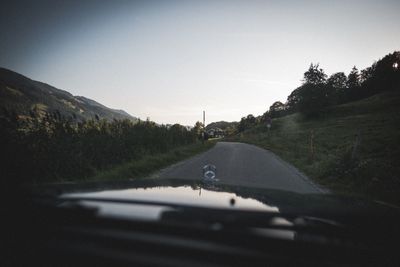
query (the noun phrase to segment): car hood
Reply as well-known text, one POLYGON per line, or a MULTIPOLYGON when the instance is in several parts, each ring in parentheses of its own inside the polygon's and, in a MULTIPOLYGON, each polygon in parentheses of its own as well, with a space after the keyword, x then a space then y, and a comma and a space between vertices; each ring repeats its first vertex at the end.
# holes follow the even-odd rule
POLYGON ((382 203, 364 200, 360 198, 340 196, 332 194, 303 194, 279 190, 255 188, 214 183, 206 183, 202 181, 175 179, 140 179, 131 181, 106 183, 66 184, 49 186, 45 189, 41 188, 41 192, 46 191, 56 195, 63 203, 73 201, 78 202, 87 207, 96 208, 100 215, 149 220, 159 219, 166 210, 178 207, 186 207, 216 209, 236 211, 246 211, 269 212, 302 216, 313 216, 338 220, 359 217, 377 218, 381 219, 385 216, 399 216, 399 208, 382 203))

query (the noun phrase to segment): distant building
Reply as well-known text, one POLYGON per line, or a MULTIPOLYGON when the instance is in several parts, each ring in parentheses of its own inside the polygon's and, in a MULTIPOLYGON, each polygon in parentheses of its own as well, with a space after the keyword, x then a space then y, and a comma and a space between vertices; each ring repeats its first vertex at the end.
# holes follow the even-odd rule
POLYGON ((208 133, 209 138, 219 138, 224 137, 225 133, 222 129, 215 127, 216 128, 212 128, 207 130, 207 135, 208 133))

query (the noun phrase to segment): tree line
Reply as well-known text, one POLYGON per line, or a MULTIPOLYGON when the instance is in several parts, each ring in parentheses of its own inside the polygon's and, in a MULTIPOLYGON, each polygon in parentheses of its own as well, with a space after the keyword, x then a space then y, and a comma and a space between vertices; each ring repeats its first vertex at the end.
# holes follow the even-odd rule
POLYGON ((259 123, 264 122, 270 118, 275 118, 295 113, 300 112, 309 117, 315 117, 319 115, 323 109, 329 106, 347 103, 353 101, 359 100, 386 91, 400 91, 400 52, 396 51, 374 62, 371 66, 359 71, 355 65, 347 76, 344 72, 334 73, 328 77, 322 68, 317 64, 311 64, 308 70, 304 73, 304 77, 300 86, 292 91, 285 103, 278 101, 274 102, 266 112, 261 116, 255 117, 251 114, 242 118, 237 128, 238 133, 243 131, 259 123))
POLYGON ((174 147, 195 143, 198 137, 197 133, 177 124, 171 126, 159 125, 148 120, 144 121, 133 122, 127 119, 123 120, 114 120, 110 122, 96 116, 94 119, 81 121, 63 117, 58 111, 42 115, 31 112, 30 116, 22 118, 12 111, 4 109, 0 114, 0 140, 2 164, 2 181, 27 182, 59 181, 73 179, 83 179, 94 175, 96 171, 102 170, 123 162, 139 159, 145 155, 166 152, 174 147))

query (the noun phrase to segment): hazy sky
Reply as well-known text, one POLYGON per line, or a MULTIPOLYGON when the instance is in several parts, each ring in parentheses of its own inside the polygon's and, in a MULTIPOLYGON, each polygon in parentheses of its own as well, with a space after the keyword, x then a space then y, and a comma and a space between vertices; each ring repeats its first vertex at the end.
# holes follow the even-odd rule
POLYGON ((220 120, 238 120, 248 114, 261 115, 276 100, 285 101, 290 92, 300 85, 303 74, 311 62, 318 63, 329 74, 339 71, 348 72, 354 64, 360 69, 370 66, 373 61, 400 48, 400 1, 181 1, 14 1, 3 1, 0 10, 0 65, 70 92, 75 95, 82 95, 93 99, 109 107, 123 109, 133 115, 144 119, 148 117, 159 123, 178 123, 192 125, 202 118, 202 110, 206 110, 208 122, 220 120))

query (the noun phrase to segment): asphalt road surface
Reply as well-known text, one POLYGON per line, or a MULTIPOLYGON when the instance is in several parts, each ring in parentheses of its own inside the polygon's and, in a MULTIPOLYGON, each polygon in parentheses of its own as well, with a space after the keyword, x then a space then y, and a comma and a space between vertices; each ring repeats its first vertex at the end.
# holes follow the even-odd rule
POLYGON ((301 173, 294 167, 281 159, 271 152, 253 145, 233 142, 219 142, 211 149, 194 157, 171 166, 163 170, 154 176, 158 178, 203 179, 202 167, 207 164, 212 164, 216 166, 217 170, 217 178, 221 183, 262 188, 278 189, 303 193, 323 193, 326 191, 310 181, 305 175, 301 173))

